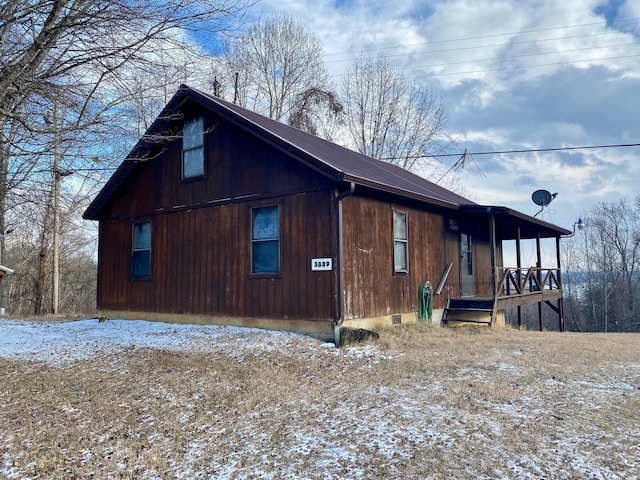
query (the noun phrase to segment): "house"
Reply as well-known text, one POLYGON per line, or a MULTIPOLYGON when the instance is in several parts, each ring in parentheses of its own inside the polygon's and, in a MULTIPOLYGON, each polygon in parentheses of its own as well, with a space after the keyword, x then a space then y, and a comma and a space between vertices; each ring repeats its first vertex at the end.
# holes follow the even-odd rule
POLYGON ((2 286, 2 280, 6 277, 13 274, 14 270, 11 269, 0 264, 0 315, 5 315, 5 307, 2 302, 5 302, 2 286))
POLYGON ((473 322, 500 323, 504 309, 535 301, 553 305, 562 323, 562 292, 559 268, 542 269, 540 263, 532 269, 508 268, 502 266, 502 240, 559 238, 571 232, 505 207, 483 206, 402 169, 355 152, 270 119, 190 87, 182 86, 84 213, 84 218, 99 221, 98 307, 103 317, 247 326, 303 332, 327 340, 336 340, 341 325, 370 327, 415 320, 419 287, 428 281, 432 284, 434 316, 446 322, 473 322), (525 287, 534 281, 539 290, 525 287))

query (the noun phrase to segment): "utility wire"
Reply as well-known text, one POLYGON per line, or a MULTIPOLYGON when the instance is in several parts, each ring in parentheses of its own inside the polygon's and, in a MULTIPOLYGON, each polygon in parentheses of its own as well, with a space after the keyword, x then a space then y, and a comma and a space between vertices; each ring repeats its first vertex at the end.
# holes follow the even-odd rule
MULTIPOLYGON (((640 53, 635 55, 628 55, 609 57, 605 57, 589 59, 560 62, 518 66, 508 67, 499 67, 491 69, 458 72, 444 73, 438 73, 426 75, 421 75, 410 77, 415 79, 420 78, 427 78, 447 76, 458 75, 462 75, 482 73, 511 70, 526 69, 548 66, 558 66, 589 62, 597 62, 605 60, 609 60, 640 57, 640 53)), ((473 62, 464 62, 468 64, 473 62)))
MULTIPOLYGON (((582 27, 586 26, 603 25, 625 22, 638 21, 640 17, 624 19, 615 20, 610 22, 596 22, 592 23, 550 27, 539 29, 528 30, 487 35, 454 39, 420 43, 368 49, 362 49, 330 54, 325 54, 325 57, 331 56, 344 55, 363 52, 361 53, 369 52, 402 48, 449 43, 498 37, 512 35, 518 35, 528 33, 535 33, 545 31, 582 27)), ((617 32, 606 32, 609 33, 625 33, 623 32, 617 32)), ((601 34, 593 34, 597 35, 601 34)))
MULTIPOLYGON (((622 148, 633 147, 640 147, 640 143, 634 143, 630 144, 618 144, 608 145, 586 146, 564 147, 559 147, 535 149, 527 149, 511 150, 495 151, 473 152, 465 152, 464 155, 492 155, 505 154, 528 153, 534 153, 560 151, 568 151, 594 149, 622 148)), ((453 153, 449 154, 438 154, 418 155, 406 157, 387 157, 379 158, 379 160, 395 160, 407 158, 433 158, 461 156, 463 153, 453 153)))
MULTIPOLYGON (((412 70, 426 68, 445 67, 455 65, 493 61, 538 56, 558 54, 607 48, 621 47, 626 46, 636 46, 640 47, 640 44, 634 43, 621 44, 593 47, 589 47, 567 50, 561 50, 553 52, 540 52, 493 58, 477 59, 437 64, 419 65, 413 65, 405 67, 395 67, 389 70, 412 70)), ((562 62, 528 65, 524 65, 509 67, 500 67, 493 69, 460 72, 442 73, 415 76, 410 78, 423 78, 465 74, 480 73, 503 70, 530 68, 545 66, 561 65, 585 62, 635 57, 640 55, 640 54, 630 55, 611 57, 604 57, 581 60, 574 60, 562 62)), ((338 77, 344 77, 348 74, 342 74, 334 76, 338 77)))
MULTIPOLYGON (((632 28, 627 30, 611 31, 559 37, 517 41, 488 45, 477 45, 428 51, 384 55, 384 58, 399 57, 407 57, 411 55, 422 55, 478 49, 519 45, 606 35, 631 34, 638 32, 639 28, 632 28)), ((378 51, 418 46, 433 45, 506 36, 511 35, 598 25, 603 25, 603 21, 584 24, 562 26, 516 32, 512 32, 432 42, 386 47, 364 50, 358 50, 332 54, 326 54, 325 58, 330 56, 345 55, 355 52, 363 52, 378 51)), ((551 52, 543 52, 477 60, 461 61, 428 65, 400 67, 393 67, 393 70, 414 70, 420 68, 432 68, 471 63, 524 57, 556 54, 607 48, 612 48, 637 45, 633 43, 597 46, 551 52)), ((639 55, 620 56, 608 57, 524 66, 510 67, 501 67, 492 69, 447 73, 435 73, 428 75, 411 76, 411 78, 425 78, 482 73, 515 69, 530 68, 549 66, 565 65, 584 62, 609 60, 635 57, 639 55)), ((638 21, 640 17, 613 21, 605 24, 638 21)), ((325 60, 325 63, 335 63, 352 61, 352 59, 325 60)), ((346 74, 342 74, 335 77, 344 77, 346 74)))
MULTIPOLYGON (((597 36, 618 34, 635 33, 640 30, 636 28, 631 30, 615 32, 606 32, 569 36, 541 39, 526 40, 495 44, 483 45, 477 45, 436 50, 431 50, 418 52, 402 53, 388 55, 384 55, 385 58, 414 55, 454 52, 468 50, 491 48, 518 45, 523 45, 532 43, 551 42, 549 41, 564 40, 597 36)), ((348 59, 327 61, 324 63, 338 63, 352 61, 349 57, 348 59)), ((584 49, 597 48, 605 48, 608 46, 597 46, 593 47, 588 47, 584 49)), ((610 45, 614 47, 619 45, 610 45)))
MULTIPOLYGON (((559 151, 571 151, 580 150, 599 149, 622 148, 640 147, 640 143, 632 143, 628 144, 616 144, 588 146, 559 147, 532 149, 505 150, 499 151, 465 152, 464 155, 468 156, 473 155, 489 155, 550 152, 559 151)), ((430 158, 453 157, 459 157, 464 153, 450 153, 448 154, 438 154, 416 155, 405 157, 381 157, 377 159, 384 161, 404 159, 407 158, 430 158)), ((91 167, 72 169, 73 172, 103 172, 116 170, 119 167, 115 166, 113 167, 103 167, 101 168, 91 167)), ((33 170, 31 173, 51 173, 51 169, 33 170)))

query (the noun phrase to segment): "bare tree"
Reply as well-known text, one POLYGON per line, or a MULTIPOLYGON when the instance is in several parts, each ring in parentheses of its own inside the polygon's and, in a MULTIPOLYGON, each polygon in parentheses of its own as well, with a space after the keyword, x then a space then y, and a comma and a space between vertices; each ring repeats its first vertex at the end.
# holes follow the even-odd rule
MULTIPOLYGON (((58 202, 60 178, 64 172, 74 172, 74 186, 82 185, 84 195, 102 181, 114 159, 123 156, 120 147, 128 149, 120 138, 130 139, 139 132, 129 132, 131 122, 122 120, 132 97, 132 90, 125 82, 126 72, 156 71, 169 65, 167 58, 190 57, 195 65, 201 50, 190 34, 197 33, 199 40, 218 41, 218 35, 240 20, 243 8, 252 4, 254 0, 215 0, 211 2, 196 0, 161 1, 149 0, 115 0, 108 2, 96 2, 92 0, 11 0, 0 4, 0 249, 5 238, 7 211, 37 201, 36 194, 40 194, 40 222, 32 223, 41 227, 25 237, 37 239, 32 246, 37 253, 38 272, 35 282, 43 292, 43 278, 51 275, 47 262, 60 229, 58 202), (50 155, 56 149, 60 155, 50 155)), ((166 74, 162 81, 145 85, 148 90, 166 85, 166 74)), ((44 305, 41 297, 35 304, 44 305)))
POLYGON ((640 328, 640 195, 631 203, 624 198, 617 202, 602 202, 593 207, 586 220, 588 228, 581 234, 573 239, 564 252, 565 268, 569 270, 567 274, 574 285, 566 293, 570 300, 580 306, 573 313, 576 317, 574 321, 579 328, 592 331, 633 331, 640 328))
POLYGON ((128 62, 149 63, 153 61, 151 45, 159 40, 174 48, 185 48, 184 36, 189 32, 198 32, 198 36, 214 35, 226 28, 249 2, 244 0, 217 0, 209 3, 196 0, 179 0, 170 2, 150 0, 114 0, 107 2, 96 2, 92 0, 13 0, 0 5, 0 118, 20 118, 18 107, 35 94, 45 98, 58 93, 51 90, 52 85, 75 72, 91 73, 96 77, 109 75, 128 62))
POLYGON ((588 253, 593 260, 601 280, 595 284, 590 292, 589 300, 593 307, 599 306, 605 331, 612 330, 628 330, 639 319, 638 297, 640 293, 640 207, 640 196, 635 199, 635 207, 625 199, 610 203, 603 202, 596 205, 591 211, 589 226, 589 236, 593 247, 588 253))
POLYGON ((331 141, 336 141, 339 134, 340 127, 343 125, 344 110, 342 105, 333 92, 315 87, 312 87, 297 95, 287 123, 292 126, 331 141))
MULTIPOLYGON (((3 173, 7 170, 6 145, 12 138, 7 132, 8 124, 16 124, 28 131, 44 134, 52 132, 52 128, 38 119, 56 102, 65 97, 74 97, 73 101, 78 102, 78 114, 75 122, 67 124, 67 128, 78 130, 90 123, 96 123, 94 108, 101 87, 112 88, 119 72, 123 67, 140 68, 161 63, 156 51, 160 45, 167 51, 174 49, 190 49, 189 32, 198 32, 199 37, 214 36, 229 25, 251 0, 216 0, 212 2, 202 2, 198 0, 181 0, 170 2, 150 0, 115 0, 108 2, 96 2, 92 0, 11 0, 0 5, 0 139, 3 173)), ((0 184, 0 203, 5 189, 0 184)), ((103 92, 101 101, 109 96, 103 92)), ((109 101, 114 102, 113 94, 109 101)))
POLYGON ((232 80, 236 85, 234 98, 240 105, 280 121, 286 120, 297 96, 311 88, 325 88, 329 84, 328 77, 323 61, 323 49, 319 40, 313 35, 305 30, 304 26, 288 15, 281 14, 267 19, 250 27, 245 34, 229 44, 227 58, 230 68, 238 77, 232 80))
POLYGON ((362 56, 347 70, 342 84, 343 100, 349 133, 356 149, 362 153, 394 164, 408 170, 433 170, 433 161, 427 156, 442 152, 443 146, 450 144, 450 139, 445 132, 448 122, 448 114, 440 99, 428 88, 422 85, 410 84, 397 72, 383 56, 375 58, 362 56))

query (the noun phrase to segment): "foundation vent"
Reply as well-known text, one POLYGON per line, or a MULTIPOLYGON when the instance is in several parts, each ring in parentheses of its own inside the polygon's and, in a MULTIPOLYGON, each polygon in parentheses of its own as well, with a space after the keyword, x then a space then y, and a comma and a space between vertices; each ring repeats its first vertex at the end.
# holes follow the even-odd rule
POLYGON ((398 325, 402 323, 401 316, 400 314, 394 314, 396 315, 392 315, 392 325, 398 325))

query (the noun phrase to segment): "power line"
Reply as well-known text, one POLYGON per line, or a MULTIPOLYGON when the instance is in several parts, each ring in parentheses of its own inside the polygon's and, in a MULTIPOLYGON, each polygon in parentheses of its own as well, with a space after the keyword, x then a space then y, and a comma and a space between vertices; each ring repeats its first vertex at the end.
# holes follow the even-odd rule
MULTIPOLYGON (((568 151, 581 150, 600 149, 621 148, 640 147, 640 143, 633 143, 629 144, 617 144, 589 146, 557 147, 533 149, 524 149, 496 151, 466 152, 466 156, 475 155, 490 155, 507 154, 551 152, 556 151, 568 151)), ((451 153, 449 154, 440 154, 418 155, 406 157, 382 157, 378 159, 384 161, 408 158, 429 158, 452 157, 460 157, 464 153, 451 153)), ((118 167, 106 167, 102 168, 89 167, 74 169, 73 172, 103 172, 115 170, 118 167)), ((44 169, 31 172, 34 173, 50 173, 51 169, 44 169)))
POLYGON ((529 53, 509 56, 486 58, 488 59, 478 59, 445 63, 443 64, 427 65, 404 67, 400 69, 433 67, 442 66, 446 66, 478 62, 484 62, 496 60, 502 60, 519 58, 537 56, 550 55, 564 53, 569 53, 581 51, 595 50, 598 49, 619 47, 632 46, 640 47, 640 44, 636 43, 627 43, 623 44, 607 45, 601 46, 580 48, 565 50, 560 50, 548 52, 541 52, 529 53))
MULTIPOLYGON (((633 147, 640 147, 640 143, 633 143, 631 144, 616 144, 608 145, 586 146, 564 147, 558 147, 534 149, 525 149, 511 150, 476 152, 465 152, 466 155, 492 155, 505 154, 528 153, 534 153, 560 151, 568 151, 594 149, 622 148, 633 147)), ((458 157, 464 154, 461 153, 453 153, 449 154, 440 154, 418 155, 406 157, 387 157, 379 158, 379 160, 395 160, 407 158, 429 158, 452 157, 458 157)))
MULTIPOLYGON (((609 57, 604 57, 592 59, 578 60, 561 62, 537 64, 533 65, 526 65, 507 67, 499 67, 491 69, 458 72, 444 73, 438 73, 426 75, 421 75, 410 77, 413 78, 427 78, 447 76, 458 75, 462 75, 482 73, 511 70, 526 69, 539 67, 567 65, 589 62, 596 62, 606 60, 622 59, 627 58, 632 58, 640 56, 640 54, 628 55, 609 57)), ((471 62, 463 62, 466 63, 473 63, 471 62)))
MULTIPOLYGON (((464 38, 436 41, 413 44, 409 44, 387 47, 383 47, 368 49, 352 50, 344 52, 329 54, 325 54, 325 57, 331 56, 344 55, 355 53, 360 53, 403 48, 449 43, 490 38, 494 38, 503 36, 524 34, 527 33, 535 33, 545 31, 573 28, 588 26, 613 24, 614 23, 628 22, 640 20, 640 16, 636 18, 622 19, 606 22, 599 22, 551 27, 546 28, 503 33, 464 38)), ((623 32, 606 32, 609 33, 625 33, 623 32)))
MULTIPOLYGON (((395 67, 390 70, 412 70, 424 68, 446 67, 448 66, 483 62, 539 56, 550 55, 607 48, 635 46, 640 47, 640 44, 634 43, 620 44, 581 48, 566 50, 561 50, 550 52, 540 52, 523 54, 517 55, 460 61, 437 64, 419 65, 413 65, 405 67, 395 67)), ((639 55, 631 55, 611 57, 606 57, 582 60, 575 60, 563 62, 534 65, 523 65, 511 67, 501 67, 493 69, 474 71, 446 73, 416 76, 410 78, 420 78, 473 73, 481 73, 502 70, 529 68, 540 66, 547 66, 568 64, 593 61, 634 57, 639 55)), ((346 74, 336 75, 336 77, 344 77, 346 74)))
MULTIPOLYGON (((523 45, 533 43, 549 42, 559 40, 569 40, 579 38, 608 35, 634 33, 639 31, 639 29, 636 28, 624 31, 595 33, 579 35, 539 39, 516 41, 504 43, 484 45, 477 45, 436 50, 430 50, 418 52, 392 54, 390 55, 384 55, 384 58, 398 57, 402 56, 426 54, 443 53, 479 49, 519 45, 523 45)), ((327 61, 324 63, 337 63, 351 61, 351 59, 344 59, 342 60, 333 60, 327 61)), ((584 49, 595 48, 605 48, 608 46, 598 46, 594 47, 589 47, 584 49)), ((401 48, 399 47, 386 47, 389 48, 401 48)), ((618 46, 616 45, 611 45, 611 47, 618 46)))
MULTIPOLYGON (((387 59, 393 57, 406 57, 410 55, 422 55, 491 48, 528 44, 606 35, 631 34, 638 32, 639 28, 632 28, 627 30, 613 31, 528 40, 514 41, 504 43, 485 45, 477 45, 436 50, 385 55, 383 57, 387 59)), ((635 46, 639 45, 635 43, 625 43, 623 44, 603 45, 550 52, 540 52, 476 60, 460 61, 437 64, 421 65, 412 65, 404 67, 393 67, 393 70, 413 70, 421 68, 437 68, 468 63, 485 62, 533 56, 549 55, 599 49, 635 46)), ((625 58, 631 58, 638 55, 625 55, 581 60, 512 67, 501 67, 492 69, 447 73, 433 73, 429 75, 412 76, 411 78, 425 78, 482 73, 513 69, 532 68, 570 64, 593 61, 611 60, 625 58)), ((517 32, 496 34, 458 39, 416 44, 412 44, 365 50, 361 52, 395 49, 414 46, 440 44, 519 34, 595 25, 602 25, 602 22, 585 24, 554 27, 517 32)), ((352 61, 350 58, 340 60, 325 60, 325 63, 335 63, 352 61)), ((628 22, 640 20, 640 17, 615 21, 610 23, 628 22)), ((328 54, 324 56, 346 55, 351 52, 328 54)), ((339 74, 334 77, 344 77, 346 74, 339 74)))

